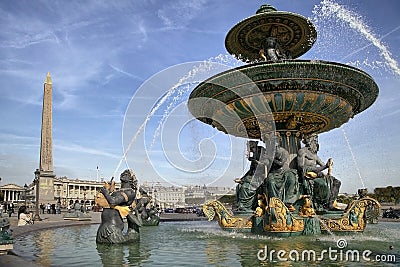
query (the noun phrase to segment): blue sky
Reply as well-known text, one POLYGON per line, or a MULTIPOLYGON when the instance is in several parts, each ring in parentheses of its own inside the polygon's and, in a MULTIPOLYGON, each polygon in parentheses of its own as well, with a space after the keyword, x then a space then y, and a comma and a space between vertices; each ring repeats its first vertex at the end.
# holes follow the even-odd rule
MULTIPOLYGON (((184 76, 188 68, 196 68, 192 63, 212 59, 218 66, 207 74, 241 64, 227 56, 224 44, 226 34, 233 25, 254 13, 264 1, 214 1, 202 0, 160 1, 0 1, 0 84, 0 176, 3 184, 14 183, 22 185, 33 181, 33 172, 38 166, 43 85, 47 72, 51 73, 53 84, 53 150, 56 175, 82 179, 96 179, 99 165, 99 176, 108 179, 128 167, 121 157, 126 156, 128 164, 138 175, 140 181, 167 181, 175 184, 210 183, 231 187, 233 179, 240 176, 246 167, 243 159, 244 141, 232 139, 191 120, 185 108, 185 97, 191 90, 187 88, 175 105, 169 107, 170 97, 154 115, 127 152, 127 145, 149 111, 162 99, 169 87, 164 85, 177 83, 175 79, 184 76), (163 117, 181 125, 177 127, 163 125, 158 131, 159 121, 163 117), (206 153, 201 154, 197 144, 202 140, 206 153), (190 174, 178 170, 191 170, 190 174)), ((321 158, 325 160, 331 156, 335 159, 334 173, 342 182, 342 192, 353 192, 364 184, 370 190, 377 186, 400 185, 399 179, 400 139, 399 135, 400 95, 399 53, 400 41, 400 2, 396 0, 376 1, 282 1, 272 0, 268 2, 279 10, 294 12, 312 19, 318 30, 318 38, 312 49, 300 59, 317 59, 340 62, 358 67, 373 76, 380 89, 379 97, 372 107, 358 115, 343 127, 320 135, 321 158), (341 10, 351 10, 349 17, 362 21, 361 28, 353 29, 349 25, 355 21, 340 19, 341 10)), ((194 82, 208 75, 200 74, 194 82)))

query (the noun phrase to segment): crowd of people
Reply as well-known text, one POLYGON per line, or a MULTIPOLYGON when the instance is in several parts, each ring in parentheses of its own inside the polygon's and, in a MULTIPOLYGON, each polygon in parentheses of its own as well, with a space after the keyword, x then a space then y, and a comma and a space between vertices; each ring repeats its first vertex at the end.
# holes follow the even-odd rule
POLYGON ((51 214, 61 214, 61 203, 53 204, 48 203, 46 204, 41 203, 40 206, 41 215, 42 214, 46 214, 44 213, 51 214))

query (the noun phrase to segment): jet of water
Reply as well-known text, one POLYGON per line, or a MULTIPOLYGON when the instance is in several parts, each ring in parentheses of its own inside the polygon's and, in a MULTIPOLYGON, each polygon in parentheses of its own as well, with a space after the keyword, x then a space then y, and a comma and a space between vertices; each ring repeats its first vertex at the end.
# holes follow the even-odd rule
POLYGON ((361 175, 361 173, 356 159, 351 146, 349 140, 349 139, 345 130, 343 127, 341 127, 344 137, 350 152, 352 157, 352 159, 355 165, 356 169, 357 172, 359 177, 362 184, 362 188, 365 188, 365 185, 361 175))
POLYGON ((323 0, 320 6, 315 6, 313 13, 317 15, 319 9, 321 13, 320 16, 326 19, 333 17, 335 17, 348 25, 353 29, 357 31, 375 46, 379 49, 380 54, 384 59, 386 63, 392 70, 395 74, 400 75, 400 69, 396 60, 394 60, 389 50, 375 35, 365 22, 363 20, 361 16, 354 12, 345 8, 345 7, 331 0, 323 0))
POLYGON ((173 94, 176 87, 174 87, 169 90, 167 94, 162 97, 161 99, 152 109, 146 117, 142 124, 141 124, 139 128, 132 138, 124 152, 114 172, 114 177, 115 175, 119 169, 123 161, 126 160, 126 156, 129 151, 139 135, 140 135, 147 123, 152 117, 155 113, 169 98, 173 94))
POLYGON ((153 136, 153 139, 149 148, 151 150, 156 141, 156 139, 159 135, 162 127, 172 108, 176 106, 178 102, 180 102, 187 92, 192 89, 191 85, 195 85, 203 81, 202 80, 198 80, 197 76, 201 73, 207 73, 209 72, 213 74, 215 71, 211 72, 211 68, 215 67, 215 62, 222 65, 218 65, 221 69, 221 71, 228 69, 231 67, 238 66, 239 61, 235 60, 233 56, 220 54, 218 56, 210 58, 202 64, 196 67, 188 73, 188 75, 182 78, 172 89, 174 92, 177 91, 177 95, 173 97, 165 110, 163 115, 159 122, 156 130, 153 136), (185 84, 187 86, 181 86, 185 84))
POLYGON ((160 132, 163 124, 172 109, 192 87, 191 85, 197 84, 207 77, 209 73, 213 74, 218 71, 220 72, 229 68, 227 64, 234 65, 232 62, 237 64, 237 60, 235 62, 232 56, 217 55, 219 56, 210 59, 194 66, 187 74, 182 77, 170 88, 167 91, 159 100, 147 115, 145 119, 131 139, 115 169, 114 176, 115 176, 123 162, 126 161, 126 156, 139 136, 143 131, 150 120, 160 108, 162 108, 165 104, 169 104, 164 111, 164 113, 158 124, 158 126, 154 134, 152 143, 150 144, 149 152, 152 148, 156 139, 160 132))

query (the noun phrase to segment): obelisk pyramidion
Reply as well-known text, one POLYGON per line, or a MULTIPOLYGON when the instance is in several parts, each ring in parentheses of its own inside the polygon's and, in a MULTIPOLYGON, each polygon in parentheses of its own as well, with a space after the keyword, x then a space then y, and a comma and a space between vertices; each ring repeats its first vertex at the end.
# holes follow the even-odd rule
POLYGON ((52 136, 52 82, 51 77, 48 71, 44 85, 43 105, 42 114, 41 142, 40 147, 40 164, 39 168, 40 172, 39 195, 39 202, 45 204, 48 202, 55 203, 54 194, 54 179, 55 177, 53 165, 53 159, 52 136))

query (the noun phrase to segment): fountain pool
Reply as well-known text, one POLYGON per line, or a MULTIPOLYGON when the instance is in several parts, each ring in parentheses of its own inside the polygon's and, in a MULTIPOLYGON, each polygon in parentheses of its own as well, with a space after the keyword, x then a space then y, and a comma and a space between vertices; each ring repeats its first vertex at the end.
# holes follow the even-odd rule
POLYGON ((214 222, 165 222, 156 227, 142 227, 140 243, 121 245, 97 245, 95 239, 98 225, 60 228, 36 232, 16 238, 13 252, 40 265, 47 266, 189 266, 267 266, 279 263, 288 267, 289 262, 285 261, 280 262, 277 253, 280 249, 287 253, 281 257, 296 257, 295 251, 299 252, 299 260, 294 262, 290 261, 290 266, 303 266, 307 264, 318 266, 329 264, 340 266, 361 266, 380 266, 385 265, 390 266, 400 262, 400 224, 391 222, 383 222, 367 227, 363 234, 352 234, 343 236, 329 235, 309 237, 301 236, 290 238, 273 238, 223 230, 214 222), (329 250, 330 247, 332 251, 331 259, 325 252, 322 262, 309 260, 307 252, 303 262, 302 255, 304 251, 315 251, 317 258, 321 256, 323 250, 329 250), (359 251, 360 261, 353 260, 349 252, 359 251), (362 257, 362 253, 367 250, 373 252, 368 257, 371 261, 365 261, 362 257), (387 262, 376 262, 374 258, 378 255, 387 262), (264 256, 266 248, 268 253, 268 257, 261 261, 264 256), (272 259, 276 262, 271 262, 269 256, 272 251, 272 259), (346 262, 346 252, 349 256, 346 262))

